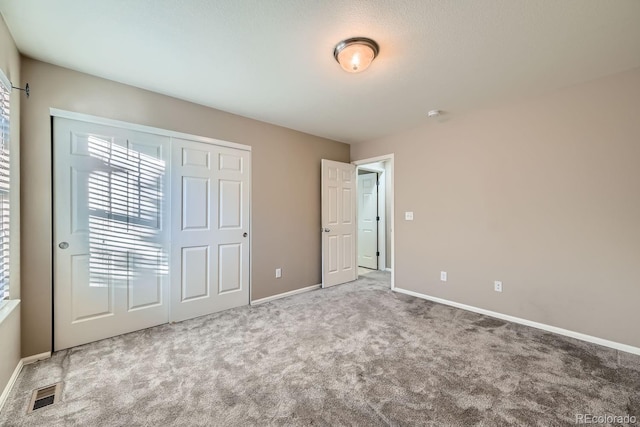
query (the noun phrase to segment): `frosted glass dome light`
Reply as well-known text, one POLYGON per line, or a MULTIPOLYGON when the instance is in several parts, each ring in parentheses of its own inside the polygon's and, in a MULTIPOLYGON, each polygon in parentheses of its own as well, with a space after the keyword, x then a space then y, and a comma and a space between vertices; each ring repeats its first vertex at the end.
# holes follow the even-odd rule
POLYGON ((358 37, 345 40, 337 44, 334 50, 334 57, 344 70, 351 73, 357 73, 366 70, 377 55, 379 51, 379 47, 377 43, 371 39, 358 37))

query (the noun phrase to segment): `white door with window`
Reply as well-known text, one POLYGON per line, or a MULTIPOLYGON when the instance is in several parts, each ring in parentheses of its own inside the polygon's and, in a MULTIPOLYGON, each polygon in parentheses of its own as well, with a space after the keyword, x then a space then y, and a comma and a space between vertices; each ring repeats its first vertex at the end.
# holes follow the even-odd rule
POLYGON ((327 287, 336 285, 357 279, 356 247, 356 169, 354 165, 323 159, 321 163, 321 197, 322 205, 321 209, 322 233, 322 286, 327 287))
POLYGON ((243 150, 56 117, 54 125, 54 351, 176 320, 182 320, 249 303, 249 218, 249 185, 250 153, 243 150))
POLYGON ((378 174, 374 172, 359 174, 357 178, 358 182, 358 266, 374 269, 378 269, 378 196, 377 192, 378 186, 378 174))
POLYGON ((246 304, 249 300, 249 180, 250 160, 248 152, 190 141, 175 139, 173 143, 173 166, 172 193, 174 197, 172 208, 173 221, 171 251, 171 271, 173 288, 171 295, 171 321, 179 321, 246 304))

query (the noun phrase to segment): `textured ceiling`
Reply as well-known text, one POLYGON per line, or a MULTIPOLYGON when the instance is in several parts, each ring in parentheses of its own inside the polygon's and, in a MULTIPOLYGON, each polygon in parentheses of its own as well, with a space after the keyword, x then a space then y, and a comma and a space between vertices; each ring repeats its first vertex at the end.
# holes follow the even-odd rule
POLYGON ((275 124, 350 143, 365 141, 422 124, 429 109, 439 108, 452 115, 508 99, 538 93, 640 66, 640 0, 367 0, 0 0, 0 9, 22 54, 47 62, 275 124), (366 72, 351 75, 341 70, 332 55, 334 44, 353 35, 376 39, 382 52, 366 72))

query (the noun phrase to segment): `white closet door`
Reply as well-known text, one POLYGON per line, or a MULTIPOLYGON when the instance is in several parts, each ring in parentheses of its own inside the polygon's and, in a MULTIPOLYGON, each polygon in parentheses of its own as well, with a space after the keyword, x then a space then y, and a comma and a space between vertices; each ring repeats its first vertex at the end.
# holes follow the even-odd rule
POLYGON ((168 258, 169 216, 165 213, 170 202, 167 182, 170 175, 168 161, 170 138, 55 117, 54 122, 54 321, 54 349, 58 350, 164 323, 168 321, 168 258))
POLYGON ((171 271, 172 279, 171 304, 171 321, 180 321, 249 303, 249 188, 250 154, 245 151, 180 139, 172 139, 172 161, 173 167, 172 192, 174 199, 172 207, 171 271))

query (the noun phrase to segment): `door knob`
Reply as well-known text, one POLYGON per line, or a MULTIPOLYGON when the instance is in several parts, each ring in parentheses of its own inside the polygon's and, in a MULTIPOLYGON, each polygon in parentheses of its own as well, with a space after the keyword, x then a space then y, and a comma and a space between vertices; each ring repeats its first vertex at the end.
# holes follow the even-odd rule
POLYGON ((58 245, 60 249, 67 249, 69 247, 69 243, 67 242, 60 242, 62 243, 58 243, 60 244, 58 245))
POLYGON ((324 228, 324 232, 329 232, 332 231, 328 228, 324 228))
POLYGON ((248 235, 247 231, 246 233, 245 231, 243 234, 243 237, 247 237, 248 235))

